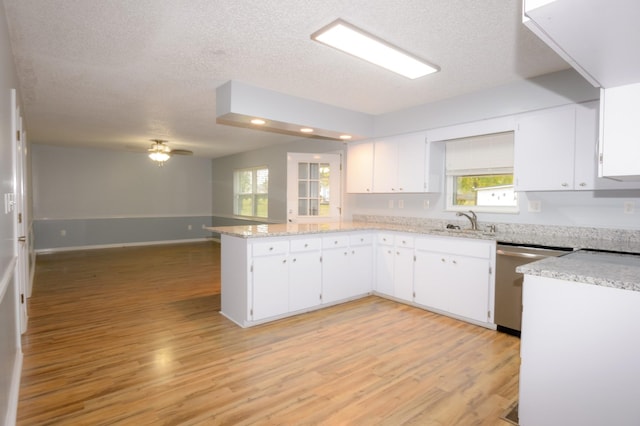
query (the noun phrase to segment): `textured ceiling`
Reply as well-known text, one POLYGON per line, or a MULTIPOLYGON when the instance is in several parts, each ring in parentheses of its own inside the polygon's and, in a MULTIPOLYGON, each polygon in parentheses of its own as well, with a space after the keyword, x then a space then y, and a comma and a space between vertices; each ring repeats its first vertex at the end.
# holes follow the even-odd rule
POLYGON ((521 24, 521 0, 227 0, 4 0, 29 139, 36 143, 146 150, 152 138, 168 139, 173 148, 190 149, 200 156, 216 157, 295 139, 288 136, 215 124, 215 88, 231 79, 267 89, 374 115, 391 112, 567 68, 566 64, 521 24), (310 40, 310 34, 339 17, 441 67, 442 72, 415 80, 406 79, 310 40))

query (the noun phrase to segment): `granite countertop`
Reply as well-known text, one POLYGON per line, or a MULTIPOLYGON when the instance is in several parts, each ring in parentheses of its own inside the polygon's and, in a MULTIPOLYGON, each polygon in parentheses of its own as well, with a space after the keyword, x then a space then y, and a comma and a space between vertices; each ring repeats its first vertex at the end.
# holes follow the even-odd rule
POLYGON ((517 267, 516 271, 525 274, 609 287, 634 291, 640 291, 640 256, 631 254, 611 253, 580 250, 560 257, 552 257, 517 267))
POLYGON ((603 230, 591 228, 547 227, 532 225, 518 225, 496 224, 497 232, 489 232, 486 224, 482 226, 480 231, 471 231, 468 227, 468 223, 459 222, 461 229, 446 229, 446 221, 406 221, 402 223, 389 223, 370 221, 345 222, 297 224, 267 224, 236 226, 210 227, 205 229, 213 232, 243 238, 270 237, 364 230, 377 231, 394 231, 443 236, 491 240, 504 243, 561 247, 576 249, 593 249, 640 254, 640 231, 603 230))

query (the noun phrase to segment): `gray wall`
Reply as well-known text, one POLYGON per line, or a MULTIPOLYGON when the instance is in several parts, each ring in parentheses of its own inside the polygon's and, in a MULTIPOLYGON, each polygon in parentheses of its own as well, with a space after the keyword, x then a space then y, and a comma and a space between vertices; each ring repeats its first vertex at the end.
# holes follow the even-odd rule
MULTIPOLYGON (((6 214, 3 205, 0 209, 0 424, 12 424, 15 418, 19 385, 21 362, 21 349, 19 343, 19 325, 17 321, 17 305, 18 283, 15 277, 14 261, 15 257, 14 248, 15 242, 13 213, 6 214)), ((11 89, 16 89, 18 84, 9 41, 7 24, 4 7, 4 3, 0 2, 0 185, 2 194, 15 193, 12 156, 11 113, 11 89)))
POLYGON ((311 139, 302 139, 295 142, 219 158, 213 160, 213 195, 214 199, 213 214, 217 217, 233 217, 233 174, 235 169, 262 166, 267 166, 269 170, 269 222, 285 222, 287 217, 286 208, 287 160, 286 156, 287 152, 314 153, 343 152, 345 145, 341 142, 311 139))
POLYGON ((211 174, 211 160, 197 157, 174 156, 161 168, 143 153, 85 148, 58 147, 34 144, 32 148, 34 231, 37 250, 113 245, 200 239, 212 235, 201 226, 211 226, 212 197, 211 174))

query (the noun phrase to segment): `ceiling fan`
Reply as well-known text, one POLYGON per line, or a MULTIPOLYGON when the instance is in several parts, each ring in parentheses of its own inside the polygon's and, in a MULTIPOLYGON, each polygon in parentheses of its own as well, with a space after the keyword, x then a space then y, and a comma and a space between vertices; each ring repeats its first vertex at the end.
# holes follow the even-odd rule
POLYGON ((167 144, 168 141, 160 139, 151 139, 152 143, 151 147, 148 150, 149 156, 152 160, 158 162, 160 166, 169 159, 173 155, 193 155, 193 152, 189 150, 179 149, 172 150, 167 144))

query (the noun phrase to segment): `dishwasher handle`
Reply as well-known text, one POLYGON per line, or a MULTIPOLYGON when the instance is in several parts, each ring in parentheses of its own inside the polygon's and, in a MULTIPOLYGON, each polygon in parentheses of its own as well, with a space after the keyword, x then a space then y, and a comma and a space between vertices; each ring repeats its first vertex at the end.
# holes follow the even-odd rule
POLYGON ((548 257, 548 255, 531 253, 517 252, 510 251, 506 251, 499 249, 495 252, 499 255, 521 258, 534 259, 542 259, 548 257))

